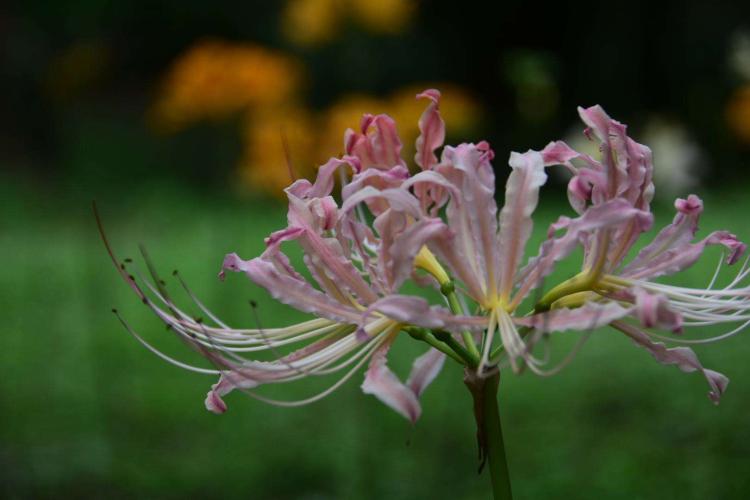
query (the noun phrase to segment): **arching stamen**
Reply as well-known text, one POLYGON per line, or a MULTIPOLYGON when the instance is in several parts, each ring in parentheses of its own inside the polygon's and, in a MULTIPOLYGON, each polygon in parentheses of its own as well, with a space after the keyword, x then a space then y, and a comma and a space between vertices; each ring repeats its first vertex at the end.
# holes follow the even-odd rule
POLYGON ((123 269, 122 264, 118 261, 106 235, 102 221, 95 201, 92 201, 92 208, 96 222, 99 234, 107 252, 111 259, 113 264, 117 271, 123 279, 134 291, 141 300, 145 299, 143 294, 130 275, 123 269))
POLYGON ((197 373, 212 375, 217 375, 222 373, 218 370, 202 368, 187 364, 171 357, 154 347, 139 335, 123 318, 116 309, 112 309, 113 312, 129 333, 133 336, 145 347, 160 358, 177 367, 197 373))
POLYGON ((384 342, 382 340, 373 344, 368 353, 351 369, 339 380, 327 389, 316 395, 302 400, 290 401, 285 401, 268 398, 243 388, 238 389, 250 396, 271 405, 282 407, 295 407, 304 406, 319 401, 332 393, 349 380, 364 364, 371 356, 376 349, 384 342))
MULTIPOLYGON (((173 317, 155 306, 154 301, 149 301, 151 307, 157 315, 161 319, 170 326, 175 327, 192 337, 204 340, 208 337, 224 346, 228 344, 266 344, 269 338, 288 344, 299 340, 329 333, 337 324, 329 320, 317 319, 305 322, 285 328, 267 330, 263 332, 265 339, 258 338, 261 332, 257 329, 249 330, 245 329, 241 330, 226 328, 218 329, 195 322, 190 316, 167 299, 161 296, 155 286, 143 278, 137 270, 135 272, 157 299, 163 303, 179 317, 173 317)), ((251 350, 260 350, 264 348, 237 348, 236 351, 251 350)))
POLYGON ((267 346, 276 357, 278 362, 285 364, 290 370, 295 371, 300 375, 309 375, 310 373, 303 368, 299 368, 294 366, 285 359, 285 356, 281 355, 273 345, 267 338, 263 332, 263 328, 260 322, 260 318, 257 311, 257 304, 254 300, 250 300, 250 305, 254 318, 256 324, 267 346))
POLYGON ((648 335, 658 339, 678 344, 705 344, 727 339, 743 331, 746 327, 750 325, 750 319, 749 319, 731 331, 713 337, 702 339, 689 339, 669 337, 643 329, 648 335))
POLYGON ((179 272, 176 270, 174 270, 172 275, 176 277, 187 294, 196 306, 205 314, 218 325, 223 328, 227 329, 230 327, 222 321, 205 306, 189 288, 179 272))

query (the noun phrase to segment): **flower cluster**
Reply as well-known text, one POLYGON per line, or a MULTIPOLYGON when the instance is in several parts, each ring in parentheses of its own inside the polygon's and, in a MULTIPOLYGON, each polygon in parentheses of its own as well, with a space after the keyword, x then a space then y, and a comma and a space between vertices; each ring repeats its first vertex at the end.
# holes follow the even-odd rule
POLYGON ((687 344, 715 340, 737 333, 750 323, 750 290, 744 283, 749 271, 745 264, 726 287, 715 288, 716 275, 705 289, 670 286, 654 280, 690 267, 710 245, 726 248, 726 265, 735 264, 747 248, 732 234, 721 230, 694 241, 703 204, 695 194, 676 201, 676 218, 626 263, 629 251, 653 223, 649 205, 654 193, 651 151, 628 136, 624 125, 612 119, 598 106, 579 110, 588 139, 599 143, 600 159, 578 152, 561 141, 551 143, 541 151, 511 153, 502 209, 496 205, 493 151, 486 142, 444 147, 445 125, 439 110, 440 92, 428 90, 416 96, 428 103, 419 121, 413 169, 408 168, 394 120, 386 115, 364 115, 359 130, 346 130, 343 155, 320 166, 315 181, 297 180, 285 190, 288 200, 287 226, 267 236, 264 254, 246 261, 235 253, 225 256, 220 274, 239 272, 270 292, 275 299, 316 317, 300 324, 271 329, 236 329, 229 327, 194 299, 212 322, 198 321, 176 306, 158 283, 134 277, 121 269, 123 276, 155 314, 214 365, 213 370, 187 365, 153 349, 162 357, 189 370, 220 376, 206 397, 206 408, 219 414, 227 409, 223 398, 235 388, 265 401, 287 406, 306 404, 330 393, 368 363, 362 388, 413 422, 421 415, 419 396, 439 372, 447 357, 463 366, 472 377, 486 378, 506 369, 547 375, 557 372, 574 354, 554 366, 536 352, 556 332, 575 329, 586 333, 609 324, 650 352, 660 363, 676 365, 685 372, 700 371, 709 383, 711 399, 717 403, 729 380, 723 374, 704 368, 692 350, 686 346, 669 347, 658 340, 687 344), (548 167, 569 170, 568 197, 575 216, 555 220, 535 256, 525 258, 541 187, 546 183, 548 167), (257 386, 337 373, 336 381, 322 393, 301 401, 273 401, 255 392, 257 386), (426 343, 428 350, 416 360, 405 383, 386 366, 388 349, 400 334, 426 343), (554 286, 545 282, 555 267, 577 248, 584 249, 580 273, 554 286), (685 327, 731 323, 730 331, 715 338, 694 340, 679 337, 685 327), (402 290, 406 281, 439 289, 445 301, 439 305, 402 290), (303 250, 308 280, 283 250, 292 243, 303 250), (243 356, 262 350, 275 357, 267 362, 243 356))

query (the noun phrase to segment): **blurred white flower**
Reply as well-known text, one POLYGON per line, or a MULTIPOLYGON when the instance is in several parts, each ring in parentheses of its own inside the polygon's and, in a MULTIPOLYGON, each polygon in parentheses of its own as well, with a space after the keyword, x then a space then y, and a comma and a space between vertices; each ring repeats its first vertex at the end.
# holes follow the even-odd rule
POLYGON ((676 196, 684 195, 699 185, 707 164, 707 159, 700 147, 690 136, 687 130, 677 122, 659 117, 653 117, 645 126, 641 135, 645 143, 649 144, 653 151, 654 163, 654 179, 659 188, 656 192, 656 196, 665 199, 672 199, 676 196))
POLYGON ((729 43, 728 58, 728 65, 736 74, 746 80, 750 80, 750 31, 743 29, 735 32, 732 37, 729 43))

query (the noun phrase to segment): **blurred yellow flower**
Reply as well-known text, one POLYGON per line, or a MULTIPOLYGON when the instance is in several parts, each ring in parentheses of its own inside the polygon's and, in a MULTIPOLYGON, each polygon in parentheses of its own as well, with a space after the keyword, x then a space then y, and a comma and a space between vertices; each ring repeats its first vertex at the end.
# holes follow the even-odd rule
POLYGON ((333 40, 339 33, 341 24, 346 17, 351 17, 367 30, 377 33, 394 34, 402 32, 413 17, 417 4, 415 0, 291 0, 287 2, 281 17, 281 30, 291 41, 304 46, 318 45, 333 40))
POLYGON ((315 45, 329 41, 336 35, 341 16, 340 13, 346 4, 340 0, 290 0, 286 5, 281 17, 282 23, 282 31, 289 40, 300 45, 315 45))
POLYGON ((275 196, 284 197, 283 189, 290 184, 292 178, 311 177, 315 170, 312 160, 316 144, 314 133, 316 129, 314 119, 309 112, 301 108, 264 107, 246 115, 243 136, 243 155, 239 163, 238 168, 241 184, 256 192, 263 192, 275 196))
POLYGON ((730 99, 726 111, 726 116, 729 127, 734 133, 738 139, 745 143, 750 143, 750 84, 747 84, 742 87, 738 88, 730 99))
POLYGON ((352 15, 364 26, 371 31, 379 33, 388 33, 392 34, 402 32, 411 19, 413 14, 416 9, 416 1, 412 0, 353 0, 349 2, 352 15))
POLYGON ((217 40, 205 40, 194 45, 174 62, 166 77, 152 112, 153 123, 161 130, 172 131, 182 128, 196 121, 206 119, 220 119, 253 105, 270 105, 285 101, 297 91, 300 85, 301 67, 292 57, 257 45, 236 43, 217 40))

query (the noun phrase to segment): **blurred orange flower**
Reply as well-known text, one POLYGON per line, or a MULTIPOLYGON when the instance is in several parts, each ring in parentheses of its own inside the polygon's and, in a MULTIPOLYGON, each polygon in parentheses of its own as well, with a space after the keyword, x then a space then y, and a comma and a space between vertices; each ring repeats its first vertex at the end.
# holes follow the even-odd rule
POLYGON ((726 116, 729 127, 734 133, 738 139, 745 143, 750 143, 750 84, 747 84, 735 90, 728 103, 726 111, 726 116))
POLYGON ((174 62, 164 81, 152 113, 153 122, 158 129, 166 131, 178 130, 196 121, 207 119, 220 119, 254 105, 271 105, 286 101, 298 90, 301 80, 301 67, 297 61, 289 56, 257 45, 234 43, 217 40, 204 40, 194 45, 174 62))

